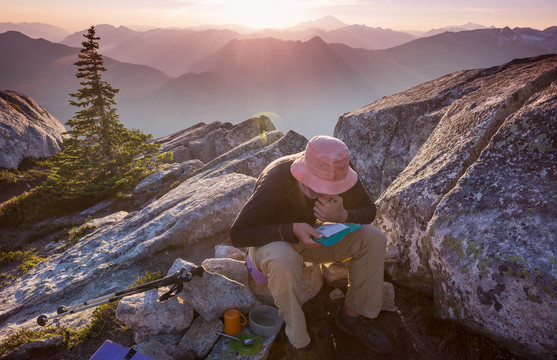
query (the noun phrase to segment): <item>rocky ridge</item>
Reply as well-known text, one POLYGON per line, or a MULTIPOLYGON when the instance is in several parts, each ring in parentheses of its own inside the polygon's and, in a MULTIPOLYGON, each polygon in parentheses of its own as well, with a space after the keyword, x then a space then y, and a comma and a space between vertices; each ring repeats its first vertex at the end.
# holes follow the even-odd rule
POLYGON ((14 91, 0 91, 0 168, 15 169, 24 158, 41 158, 51 156, 59 152, 63 134, 65 130, 63 125, 28 96, 14 91))

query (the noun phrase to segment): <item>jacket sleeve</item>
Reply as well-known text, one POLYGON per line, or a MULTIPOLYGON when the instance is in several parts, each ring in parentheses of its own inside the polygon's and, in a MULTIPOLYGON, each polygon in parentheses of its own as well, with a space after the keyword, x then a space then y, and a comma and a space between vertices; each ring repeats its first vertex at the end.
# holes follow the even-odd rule
POLYGON ((257 183, 253 193, 238 215, 231 228, 230 235, 232 244, 237 247, 260 246, 276 241, 285 241, 295 243, 298 241, 293 232, 293 223, 289 223, 277 224, 272 221, 276 213, 290 190, 291 185, 277 177, 275 172, 271 170, 260 178, 257 183))

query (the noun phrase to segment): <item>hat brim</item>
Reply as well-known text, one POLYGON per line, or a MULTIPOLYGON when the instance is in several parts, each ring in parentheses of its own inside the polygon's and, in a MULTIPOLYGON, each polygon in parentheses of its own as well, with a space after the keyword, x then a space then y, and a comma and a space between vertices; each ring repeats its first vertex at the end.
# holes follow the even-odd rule
POLYGON ((335 181, 330 181, 324 180, 315 176, 308 171, 304 164, 304 157, 303 155, 293 162, 290 168, 291 173, 296 179, 309 187, 316 192, 329 195, 335 195, 343 193, 347 191, 355 185, 358 180, 358 175, 353 169, 349 167, 347 174, 343 179, 335 181))

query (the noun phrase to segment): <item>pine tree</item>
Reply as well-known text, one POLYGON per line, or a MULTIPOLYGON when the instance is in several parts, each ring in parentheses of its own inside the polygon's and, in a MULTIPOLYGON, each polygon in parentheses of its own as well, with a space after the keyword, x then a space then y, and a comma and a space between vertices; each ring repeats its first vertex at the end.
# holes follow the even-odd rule
POLYGON ((72 128, 67 131, 68 137, 64 142, 62 151, 58 156, 53 171, 46 184, 50 193, 62 199, 83 201, 87 204, 103 199, 120 191, 131 188, 149 171, 158 163, 153 158, 158 149, 157 145, 150 143, 151 135, 145 134, 138 130, 128 130, 120 123, 115 107, 116 103, 114 99, 119 90, 102 80, 102 73, 106 71, 102 55, 98 53, 100 38, 95 36, 95 29, 92 25, 84 36, 86 40, 82 44, 82 48, 78 56, 79 60, 73 64, 79 68, 76 76, 80 81, 81 88, 75 93, 69 94, 75 100, 70 100, 70 104, 79 108, 72 119, 65 123, 72 128))

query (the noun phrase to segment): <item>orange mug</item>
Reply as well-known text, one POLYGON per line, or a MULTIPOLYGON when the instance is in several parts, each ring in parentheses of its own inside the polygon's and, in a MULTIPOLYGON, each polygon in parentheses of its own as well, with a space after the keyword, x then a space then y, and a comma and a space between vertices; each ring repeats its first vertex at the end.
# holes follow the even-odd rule
POLYGON ((224 316, 224 332, 229 335, 233 335, 238 333, 242 330, 242 326, 247 325, 247 318, 236 309, 230 309, 225 311, 224 316))

